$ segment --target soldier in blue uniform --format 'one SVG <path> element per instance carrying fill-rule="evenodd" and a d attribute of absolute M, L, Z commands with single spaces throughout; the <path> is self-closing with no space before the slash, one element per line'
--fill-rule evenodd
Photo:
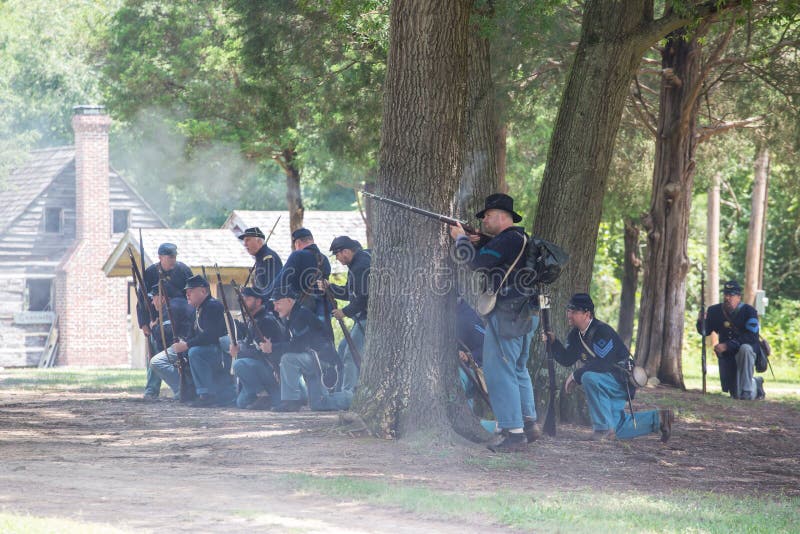
<path fill-rule="evenodd" d="M 278 411 L 298 411 L 304 405 L 301 378 L 306 382 L 309 407 L 313 410 L 347 410 L 352 402 L 352 392 L 344 391 L 330 393 L 327 386 L 335 386 L 335 379 L 329 384 L 323 384 L 323 374 L 329 369 L 334 369 L 340 366 L 339 359 L 325 326 L 315 313 L 301 304 L 298 299 L 300 295 L 291 287 L 281 286 L 273 290 L 273 303 L 275 311 L 285 321 L 289 340 L 274 343 L 269 340 L 262 341 L 259 346 L 262 352 L 280 360 L 280 379 L 281 401 Z"/>
<path fill-rule="evenodd" d="M 594 305 L 588 293 L 574 294 L 567 308 L 568 323 L 572 328 L 568 334 L 566 346 L 561 343 L 552 332 L 542 333 L 543 342 L 550 342 L 555 360 L 563 366 L 570 366 L 580 361 L 578 368 L 571 373 L 565 382 L 564 389 L 569 394 L 580 384 L 584 389 L 593 426 L 595 440 L 628 439 L 652 433 L 660 433 L 662 443 L 669 439 L 674 418 L 672 410 L 654 410 L 636 413 L 634 422 L 631 415 L 625 412 L 625 404 L 635 395 L 635 389 L 629 382 L 627 371 L 630 358 L 629 351 L 612 327 L 594 318 Z"/>
<path fill-rule="evenodd" d="M 315 243 L 312 233 L 307 228 L 299 228 L 291 234 L 293 251 L 273 282 L 271 291 L 277 288 L 290 288 L 299 295 L 299 299 L 302 305 L 314 311 L 317 315 L 327 326 L 331 339 L 334 339 L 330 323 L 330 307 L 323 291 L 317 285 L 318 280 L 328 280 L 331 272 L 330 262 Z"/>
<path fill-rule="evenodd" d="M 257 344 L 265 338 L 274 343 L 285 341 L 285 330 L 279 320 L 265 308 L 262 294 L 253 288 L 247 287 L 242 290 L 244 305 L 255 323 L 246 325 L 246 335 L 240 343 L 230 347 L 231 355 L 235 358 L 233 369 L 242 386 L 236 402 L 238 407 L 252 409 L 264 409 L 278 406 L 280 402 L 280 389 L 278 379 L 279 360 L 270 360 L 270 355 L 261 352 Z M 268 399 L 257 399 L 258 394 L 262 391 L 267 391 Z"/>
<path fill-rule="evenodd" d="M 151 359 L 148 375 L 152 374 L 154 380 L 157 380 L 158 388 L 154 392 L 154 396 L 149 399 L 145 393 L 145 399 L 152 400 L 158 396 L 162 379 L 172 389 L 174 398 L 178 398 L 180 386 L 180 378 L 176 367 L 177 363 L 177 355 L 171 346 L 175 338 L 184 339 L 191 333 L 193 325 L 195 311 L 193 307 L 189 305 L 185 297 L 173 297 L 169 299 L 171 316 L 174 323 L 170 322 L 165 303 L 159 295 L 157 284 L 151 290 L 152 299 L 155 306 L 161 306 L 164 320 L 164 338 L 167 344 L 166 351 L 162 345 L 162 337 L 158 326 L 154 326 L 153 335 L 159 352 Z M 148 384 L 152 383 L 149 378 Z"/>
<path fill-rule="evenodd" d="M 349 301 L 348 305 L 340 309 L 333 309 L 331 313 L 334 318 L 341 319 L 348 317 L 353 319 L 354 324 L 350 332 L 352 339 L 357 350 L 362 354 L 365 340 L 371 257 L 370 251 L 363 249 L 360 243 L 347 236 L 338 236 L 331 242 L 330 249 L 341 264 L 347 266 L 348 270 L 346 285 L 329 284 L 323 280 L 319 282 L 321 288 L 329 287 L 331 292 L 335 298 Z M 341 384 L 341 389 L 353 392 L 358 385 L 359 370 L 353 360 L 350 349 L 344 339 L 338 348 L 338 352 L 342 361 L 343 373 Z"/>
<path fill-rule="evenodd" d="M 146 268 L 143 274 L 143 279 L 146 288 L 152 288 L 158 284 L 160 272 L 163 277 L 164 281 L 164 290 L 170 298 L 182 298 L 185 302 L 185 296 L 183 290 L 186 280 L 192 276 L 192 270 L 183 263 L 177 261 L 177 246 L 171 243 L 162 243 L 157 250 L 159 261 Z M 149 343 L 156 348 L 155 353 L 165 350 L 161 346 L 161 338 L 160 333 L 154 336 L 153 330 L 157 324 L 156 320 L 151 324 L 149 320 L 150 314 L 155 320 L 157 316 L 157 308 L 151 304 L 150 313 L 137 303 L 137 317 L 139 326 Z M 161 380 L 148 366 L 147 375 L 147 380 L 144 393 L 144 400 L 152 400 L 158 397 L 161 385 Z"/>
<path fill-rule="evenodd" d="M 718 358 L 721 386 L 723 392 L 729 392 L 731 397 L 744 400 L 761 399 L 765 398 L 762 377 L 754 377 L 754 365 L 756 356 L 760 354 L 759 333 L 760 328 L 757 310 L 741 300 L 742 288 L 735 279 L 725 283 L 723 287 L 724 303 L 709 306 L 706 315 L 706 331 L 702 332 L 702 317 L 698 319 L 696 329 L 701 335 L 706 336 L 714 332 L 719 333 L 719 343 L 713 348 Z"/>
<path fill-rule="evenodd" d="M 489 447 L 496 452 L 511 452 L 524 450 L 529 442 L 535 440 L 537 435 L 533 385 L 526 366 L 529 356 L 532 332 L 538 324 L 538 318 L 530 303 L 532 295 L 518 283 L 517 276 L 524 266 L 524 249 L 527 238 L 523 228 L 513 225 L 523 218 L 513 210 L 513 198 L 504 194 L 492 194 L 485 199 L 485 208 L 475 216 L 482 220 L 482 231 L 494 237 L 483 245 L 478 236 L 467 235 L 460 226 L 451 227 L 451 235 L 456 241 L 456 257 L 469 259 L 471 267 L 486 274 L 489 288 L 497 293 L 497 304 L 485 318 L 487 327 L 483 348 L 484 370 L 493 412 L 505 437 L 501 443 Z"/>
<path fill-rule="evenodd" d="M 266 299 L 268 297 L 266 291 L 282 267 L 282 263 L 281 259 L 277 253 L 265 244 L 265 234 L 257 227 L 246 228 L 246 230 L 237 237 L 244 242 L 243 244 L 249 254 L 255 258 L 255 264 L 253 268 L 252 281 L 252 286 L 262 293 Z"/>
<path fill-rule="evenodd" d="M 195 308 L 193 327 L 187 338 L 172 345 L 172 350 L 176 353 L 188 351 L 189 362 L 197 396 L 194 405 L 201 407 L 227 403 L 228 398 L 234 397 L 229 390 L 231 381 L 226 379 L 224 355 L 219 339 L 227 335 L 223 305 L 210 295 L 209 282 L 199 274 L 187 280 L 185 289 L 188 302 Z"/>

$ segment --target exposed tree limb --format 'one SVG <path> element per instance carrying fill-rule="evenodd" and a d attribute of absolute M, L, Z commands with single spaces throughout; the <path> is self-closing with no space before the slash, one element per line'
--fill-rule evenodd
<path fill-rule="evenodd" d="M 710 126 L 699 127 L 697 133 L 697 143 L 699 144 L 714 136 L 732 129 L 741 128 L 757 128 L 762 126 L 763 116 L 757 116 L 735 121 L 722 121 Z"/>

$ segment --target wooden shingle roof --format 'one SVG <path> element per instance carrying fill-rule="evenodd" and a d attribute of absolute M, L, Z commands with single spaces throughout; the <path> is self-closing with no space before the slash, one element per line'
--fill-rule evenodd
<path fill-rule="evenodd" d="M 68 146 L 30 151 L 30 158 L 20 167 L 11 172 L 6 181 L 0 185 L 0 233 L 5 232 L 15 219 L 23 213 L 27 208 L 53 181 L 67 165 L 71 164 L 74 159 L 74 147 Z"/>

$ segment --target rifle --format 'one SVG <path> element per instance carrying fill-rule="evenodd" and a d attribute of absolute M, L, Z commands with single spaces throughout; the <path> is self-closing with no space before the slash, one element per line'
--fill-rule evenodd
<path fill-rule="evenodd" d="M 355 343 L 343 319 L 336 318 L 352 356 L 355 365 L 360 371 L 361 365 L 361 355 L 355 344 Z M 325 286 L 325 295 L 331 304 L 332 309 L 337 309 L 337 304 L 335 298 L 331 292 L 329 287 Z"/>
<path fill-rule="evenodd" d="M 463 362 L 460 357 L 458 359 L 459 365 L 467 376 L 472 382 L 479 394 L 490 408 L 491 404 L 488 393 L 483 372 L 474 359 L 471 352 L 464 342 L 459 339 L 458 341 L 467 357 L 468 361 L 467 364 Z"/>
<path fill-rule="evenodd" d="M 153 323 L 153 317 L 149 302 L 147 298 L 142 275 L 138 268 L 132 249 L 128 246 L 129 259 L 130 257 L 133 281 L 139 306 L 147 311 L 148 321 L 148 327 Z M 154 355 L 149 336 L 147 336 L 146 342 L 148 358 L 148 363 Z"/>
<path fill-rule="evenodd" d="M 706 311 L 704 299 L 705 299 L 705 279 L 703 267 L 698 267 L 701 275 L 701 313 L 702 317 L 701 322 L 701 326 L 703 334 L 702 338 L 701 357 L 702 383 L 702 393 L 706 394 L 707 359 L 706 357 L 707 346 L 705 334 L 706 334 Z"/>
<path fill-rule="evenodd" d="M 179 399 L 184 402 L 190 400 L 194 397 L 189 387 L 189 368 L 188 353 L 176 353 L 177 359 L 175 366 L 177 367 L 180 379 L 179 384 Z M 173 344 L 180 342 L 177 330 L 177 325 L 174 320 L 170 302 L 168 296 L 165 300 L 165 305 L 167 312 L 168 319 L 172 327 L 173 339 Z M 159 270 L 159 292 L 162 293 L 163 289 L 163 273 Z"/>
<path fill-rule="evenodd" d="M 548 333 L 550 330 L 550 299 L 544 292 L 544 286 L 540 283 L 539 290 L 539 298 L 540 316 L 542 324 L 542 328 L 546 335 L 547 339 L 545 343 L 549 386 L 549 397 L 543 429 L 546 434 L 552 437 L 556 435 L 555 405 L 556 401 L 556 380 L 554 362 Z"/>
<path fill-rule="evenodd" d="M 480 236 L 482 241 L 489 241 L 492 237 L 479 231 L 466 223 L 457 219 L 423 209 L 362 190 L 362 195 L 366 196 L 393 206 L 401 208 L 423 216 L 437 220 L 451 226 L 456 226 L 460 224 L 464 231 L 469 234 Z"/>
<path fill-rule="evenodd" d="M 214 267 L 216 272 L 218 294 L 221 298 L 223 304 L 226 327 L 230 341 L 231 346 L 238 346 L 238 342 L 236 338 L 236 327 L 228 305 L 220 272 L 218 265 L 215 263 Z M 233 366 L 231 366 L 231 374 L 233 374 Z"/>

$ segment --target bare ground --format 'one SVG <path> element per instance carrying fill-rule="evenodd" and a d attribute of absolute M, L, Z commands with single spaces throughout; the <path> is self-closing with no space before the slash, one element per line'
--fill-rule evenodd
<path fill-rule="evenodd" d="M 281 532 L 509 532 L 480 515 L 458 524 L 431 517 L 415 517 L 401 510 L 304 494 L 292 489 L 286 475 L 346 476 L 395 482 L 464 493 L 554 491 L 609 488 L 662 494 L 678 489 L 766 495 L 800 495 L 800 411 L 791 405 L 774 402 L 735 402 L 718 396 L 699 401 L 700 393 L 657 388 L 642 392 L 637 409 L 659 403 L 683 406 L 672 441 L 664 445 L 654 436 L 629 442 L 589 443 L 589 429 L 562 424 L 557 438 L 545 438 L 531 446 L 529 451 L 507 462 L 491 462 L 491 454 L 480 446 L 456 446 L 432 449 L 423 444 L 386 441 L 352 436 L 340 428 L 337 414 L 281 414 L 230 409 L 195 409 L 170 401 L 143 403 L 136 394 L 114 393 L 0 391 L 0 510 L 41 516 L 64 517 L 109 524 L 125 530 L 209 532 L 239 530 Z"/>

